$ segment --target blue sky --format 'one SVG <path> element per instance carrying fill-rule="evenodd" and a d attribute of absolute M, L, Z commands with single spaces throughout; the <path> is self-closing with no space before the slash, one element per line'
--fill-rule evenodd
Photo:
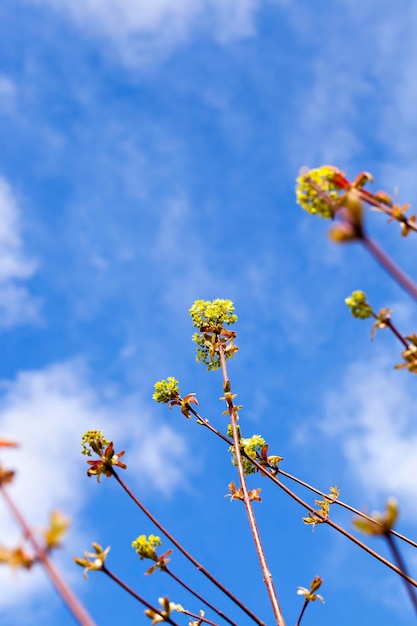
<path fill-rule="evenodd" d="M 262 433 L 273 452 L 286 458 L 282 468 L 324 490 L 337 483 L 343 499 L 358 507 L 383 508 L 387 495 L 397 495 L 401 513 L 399 530 L 415 536 L 417 445 L 413 376 L 391 368 L 399 359 L 400 345 L 381 331 L 373 343 L 369 341 L 370 324 L 352 319 L 343 301 L 354 289 L 364 289 L 375 309 L 390 305 L 404 334 L 414 332 L 415 306 L 358 246 L 336 247 L 326 239 L 327 223 L 304 213 L 295 203 L 294 183 L 300 167 L 334 163 L 352 178 L 362 169 L 374 173 L 376 185 L 410 203 L 417 194 L 416 4 L 345 0 L 335 3 L 270 0 L 3 0 L 0 6 L 2 41 L 0 52 L 0 322 L 2 357 L 0 364 L 0 434 L 21 440 L 21 450 L 4 453 L 4 462 L 19 469 L 12 493 L 34 526 L 42 526 L 51 510 L 61 508 L 72 520 L 71 532 L 56 560 L 98 623 L 149 623 L 138 606 L 96 573 L 86 582 L 71 560 L 95 541 L 112 546 L 109 565 L 154 603 L 160 594 L 199 610 L 160 575 L 143 578 L 144 568 L 129 546 L 134 537 L 155 530 L 109 481 L 87 480 L 79 439 L 86 430 L 100 428 L 126 452 L 126 480 L 179 539 L 270 625 L 272 620 L 242 508 L 223 497 L 235 473 L 224 447 L 191 421 L 152 402 L 153 382 L 172 375 L 179 379 L 182 393 L 197 392 L 202 414 L 223 430 L 220 373 L 207 371 L 195 361 L 188 310 L 195 299 L 230 298 L 236 305 L 239 353 L 230 366 L 229 375 L 243 409 L 241 416 L 244 434 Z M 295 591 L 318 574 L 324 578 L 325 606 L 311 606 L 304 624 L 410 624 L 411 610 L 400 580 L 324 527 L 312 531 L 301 523 L 302 510 L 256 476 L 250 486 L 262 486 L 263 503 L 256 508 L 277 590 L 288 624 L 295 623 L 301 603 Z M 0 619 L 5 624 L 73 624 L 41 572 L 1 572 Z M 413 273 L 417 256 L 412 236 L 404 241 L 382 215 L 369 214 L 369 230 L 398 262 Z M 1 508 L 1 543 L 13 542 L 20 536 Z M 176 554 L 172 563 L 204 592 L 209 588 Z M 350 526 L 350 518 L 337 511 L 334 518 Z M 415 555 L 406 553 L 411 568 L 417 565 Z"/>

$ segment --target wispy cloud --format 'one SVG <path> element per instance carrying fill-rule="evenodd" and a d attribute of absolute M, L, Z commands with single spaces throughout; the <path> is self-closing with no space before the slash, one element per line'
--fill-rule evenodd
<path fill-rule="evenodd" d="M 1 458 L 5 466 L 17 469 L 17 477 L 9 490 L 32 526 L 44 526 L 51 510 L 60 509 L 73 520 L 75 528 L 70 544 L 78 543 L 81 526 L 81 515 L 87 502 L 90 484 L 85 474 L 86 464 L 80 452 L 81 435 L 88 429 L 101 429 L 108 438 L 114 439 L 117 450 L 125 446 L 130 482 L 142 491 L 156 490 L 160 494 L 170 494 L 186 481 L 184 476 L 187 445 L 184 439 L 163 423 L 159 425 L 152 422 L 151 411 L 135 396 L 123 398 L 111 388 L 99 393 L 89 381 L 89 372 L 81 360 L 55 364 L 42 370 L 22 372 L 12 381 L 2 381 L 0 393 L 0 431 L 2 436 L 16 440 L 22 445 L 19 449 L 5 451 Z M 0 599 L 0 609 L 22 602 L 41 587 L 49 589 L 43 577 L 19 575 L 19 584 L 7 573 L 2 580 L 2 593 Z M 17 542 L 21 535 L 0 502 L 0 514 L 2 521 L 2 544 Z"/>
<path fill-rule="evenodd" d="M 417 470 L 417 459 L 415 451 L 417 446 L 417 425 L 413 387 L 414 379 L 408 372 L 394 370 L 386 357 L 379 357 L 371 361 L 355 363 L 348 368 L 342 387 L 337 391 L 328 392 L 325 404 L 325 416 L 321 423 L 321 428 L 326 437 L 333 442 L 333 446 L 340 448 L 349 466 L 350 475 L 355 476 L 372 495 L 375 501 L 370 504 L 380 501 L 378 496 L 396 495 L 404 512 L 415 514 L 416 509 L 415 496 L 415 478 Z"/>
<path fill-rule="evenodd" d="M 5 75 L 0 74 L 0 114 L 7 114 L 13 111 L 15 106 L 17 95 L 17 88 L 15 84 L 11 78 Z"/>
<path fill-rule="evenodd" d="M 146 0 L 86 0 L 81 3 L 74 0 L 35 0 L 36 5 L 49 7 L 68 17 L 80 27 L 87 30 L 94 36 L 103 36 L 117 45 L 125 59 L 141 63 L 145 60 L 149 61 L 156 56 L 164 55 L 178 45 L 198 34 L 206 34 L 221 42 L 226 42 L 234 39 L 253 35 L 255 31 L 255 15 L 258 8 L 265 0 L 175 0 L 154 0 L 150 2 Z"/>
<path fill-rule="evenodd" d="M 23 248 L 21 233 L 21 219 L 18 204 L 10 186 L 4 178 L 0 178 L 0 328 L 8 328 L 18 324 L 37 320 L 39 315 L 39 304 L 30 294 L 27 288 L 21 283 L 32 276 L 36 268 L 36 264 L 34 260 L 28 258 Z"/>
<path fill-rule="evenodd" d="M 200 233 L 192 222 L 192 209 L 186 199 L 179 197 L 173 197 L 167 204 L 164 214 L 161 218 L 152 255 L 161 269 L 161 274 L 164 278 L 164 300 L 171 308 L 184 310 L 184 303 L 188 306 L 196 299 L 211 291 L 214 283 L 220 291 L 223 287 L 223 276 L 217 277 L 210 270 L 207 245 Z"/>
<path fill-rule="evenodd" d="M 345 168 L 365 157 L 368 149 L 387 177 L 391 168 L 402 169 L 407 179 L 411 173 L 403 168 L 411 159 L 414 164 L 417 157 L 412 130 L 415 126 L 415 104 L 417 93 L 413 79 L 417 62 L 417 48 L 414 35 L 416 8 L 414 3 L 406 1 L 400 14 L 390 2 L 369 1 L 360 12 L 354 0 L 343 0 L 334 11 L 327 12 L 325 19 L 309 11 L 300 3 L 295 3 L 291 11 L 295 27 L 309 49 L 309 61 L 305 68 L 306 72 L 299 90 L 299 124 L 297 134 L 292 140 L 297 159 L 303 154 L 306 165 L 315 166 L 325 162 L 334 162 Z M 379 147 L 375 158 L 375 147 Z"/>

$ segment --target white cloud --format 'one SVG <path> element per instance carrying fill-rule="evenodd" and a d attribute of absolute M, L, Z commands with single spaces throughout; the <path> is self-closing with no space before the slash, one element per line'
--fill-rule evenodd
<path fill-rule="evenodd" d="M 370 361 L 357 363 L 349 367 L 341 389 L 329 393 L 326 400 L 325 416 L 321 424 L 321 428 L 325 435 L 334 442 L 333 446 L 340 447 L 350 467 L 350 471 L 374 497 L 376 501 L 380 501 L 378 497 L 397 496 L 400 502 L 402 511 L 415 514 L 417 509 L 416 498 L 417 489 L 415 479 L 417 472 L 417 423 L 415 409 L 414 377 L 409 372 L 393 370 L 393 365 L 385 357 Z"/>
<path fill-rule="evenodd" d="M 0 74 L 0 114 L 7 114 L 13 111 L 15 107 L 17 93 L 17 89 L 15 83 L 7 76 Z"/>
<path fill-rule="evenodd" d="M 170 50 L 176 45 L 186 40 L 192 35 L 204 33 L 212 34 L 216 39 L 222 42 L 237 38 L 253 35 L 256 9 L 266 0 L 151 0 L 85 0 L 81 3 L 77 0 L 29 0 L 40 6 L 47 6 L 66 15 L 80 27 L 88 29 L 91 34 L 103 35 L 121 46 L 122 54 L 127 58 L 139 62 Z"/>
<path fill-rule="evenodd" d="M 333 11 L 327 12 L 325 20 L 312 9 L 307 11 L 303 3 L 293 3 L 291 15 L 298 33 L 311 47 L 306 76 L 299 90 L 299 122 L 296 136 L 290 140 L 295 152 L 294 163 L 299 163 L 300 155 L 303 159 L 302 163 L 312 167 L 328 162 L 338 164 L 344 168 L 361 159 L 367 143 L 374 145 L 385 162 L 384 176 L 403 186 L 403 179 L 411 179 L 414 191 L 416 187 L 414 174 L 417 158 L 417 148 L 414 140 L 416 121 L 415 114 L 417 91 L 414 79 L 417 63 L 417 48 L 414 25 L 417 17 L 415 2 L 405 1 L 399 13 L 391 2 L 370 0 L 362 6 L 359 12 L 356 0 L 342 0 Z"/>
<path fill-rule="evenodd" d="M 21 372 L 14 381 L 3 381 L 0 388 L 0 437 L 17 440 L 22 445 L 18 450 L 4 450 L 1 456 L 4 467 L 17 469 L 17 476 L 9 491 L 32 526 L 44 527 L 50 511 L 60 509 L 73 520 L 71 544 L 80 544 L 81 522 L 84 528 L 89 522 L 79 519 L 86 506 L 94 479 L 86 477 L 86 457 L 81 456 L 80 437 L 86 430 L 99 429 L 109 438 L 114 438 L 116 452 L 125 446 L 128 469 L 124 477 L 140 494 L 151 489 L 163 494 L 169 494 L 185 482 L 184 471 L 187 456 L 185 441 L 168 426 L 153 423 L 149 411 L 137 397 L 122 398 L 112 389 L 107 389 L 104 394 L 98 393 L 88 381 L 88 371 L 80 360 L 54 365 L 43 370 Z M 14 578 L 2 570 L 1 577 L 2 593 L 0 597 L 0 611 L 29 599 L 36 592 L 49 590 L 50 586 L 38 572 L 30 572 L 30 576 L 21 571 Z M 21 536 L 4 506 L 0 501 L 1 541 L 3 545 L 14 544 Z M 71 562 L 70 577 L 73 569 Z"/>
<path fill-rule="evenodd" d="M 27 289 L 21 282 L 34 274 L 36 266 L 35 262 L 27 257 L 23 249 L 21 234 L 21 220 L 17 202 L 10 186 L 4 178 L 0 178 L 0 327 L 7 328 L 17 324 L 37 320 L 39 306 L 38 302 L 32 297 Z"/>
<path fill-rule="evenodd" d="M 184 313 L 184 303 L 191 303 L 199 297 L 210 297 L 203 295 L 213 290 L 213 284 L 220 293 L 225 286 L 222 276 L 214 278 L 207 258 L 207 244 L 193 226 L 189 226 L 188 222 L 192 217 L 192 211 L 187 201 L 181 198 L 172 198 L 167 204 L 160 222 L 153 251 L 153 258 L 161 264 L 165 277 L 164 299 L 169 306 Z M 181 294 L 180 299 L 177 294 Z"/>

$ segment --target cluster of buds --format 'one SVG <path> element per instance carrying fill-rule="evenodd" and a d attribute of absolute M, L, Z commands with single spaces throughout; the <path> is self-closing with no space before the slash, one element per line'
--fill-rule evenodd
<path fill-rule="evenodd" d="M 395 366 L 395 369 L 402 369 L 406 368 L 409 372 L 417 374 L 417 337 L 416 333 L 406 337 L 406 340 L 410 342 L 407 349 L 401 352 L 401 354 L 404 359 L 404 362 L 400 364 Z"/>
<path fill-rule="evenodd" d="M 240 500 L 244 501 L 244 495 L 242 486 L 238 489 L 233 481 L 231 481 L 228 486 L 230 492 L 224 496 L 226 497 L 230 497 L 230 500 Z M 262 500 L 260 496 L 261 488 L 256 488 L 248 491 L 249 501 L 256 501 L 261 502 Z"/>
<path fill-rule="evenodd" d="M 41 549 L 43 553 L 48 553 L 61 546 L 63 538 L 67 531 L 69 526 L 69 520 L 59 511 L 55 511 L 50 514 L 49 526 L 45 529 L 41 531 L 43 542 Z M 31 553 L 25 549 L 22 545 L 10 549 L 0 545 L 0 563 L 7 564 L 13 569 L 23 568 L 29 570 L 39 559 L 39 555 Z"/>
<path fill-rule="evenodd" d="M 156 402 L 168 404 L 170 410 L 174 406 L 179 406 L 182 412 L 187 418 L 191 418 L 190 408 L 189 404 L 194 404 L 198 405 L 198 401 L 194 393 L 189 393 L 183 399 L 181 396 L 179 390 L 179 382 L 173 377 L 168 377 L 167 379 L 159 381 L 154 385 L 155 391 L 152 397 Z"/>
<path fill-rule="evenodd" d="M 269 447 L 262 436 L 256 434 L 249 438 L 240 437 L 240 447 L 243 454 L 242 457 L 242 464 L 245 476 L 258 472 L 259 468 L 252 463 L 250 459 L 256 460 L 261 465 L 267 469 L 273 474 L 277 474 L 279 462 L 284 458 L 276 455 L 268 455 L 268 451 Z M 235 467 L 237 464 L 234 446 L 230 446 L 228 451 L 232 453 L 232 463 Z M 230 438 L 233 436 L 231 424 L 228 424 L 227 434 Z"/>
<path fill-rule="evenodd" d="M 205 364 L 209 370 L 219 369 L 221 365 L 219 350 L 221 345 L 226 358 L 233 357 L 238 350 L 238 348 L 234 343 L 236 336 L 235 332 L 224 327 L 233 324 L 238 320 L 233 304 L 230 300 L 217 299 L 212 301 L 196 300 L 190 310 L 190 315 L 194 326 L 200 330 L 193 335 L 193 340 L 197 346 L 197 361 Z"/>
<path fill-rule="evenodd" d="M 390 327 L 391 329 L 407 348 L 401 352 L 404 362 L 395 366 L 395 369 L 408 369 L 409 372 L 417 374 L 417 335 L 414 334 L 404 337 L 400 335 L 391 322 L 391 314 L 392 310 L 388 308 L 383 308 L 376 314 L 370 305 L 367 301 L 364 291 L 354 291 L 345 301 L 351 312 L 355 318 L 366 319 L 370 317 L 376 319 L 371 330 L 371 337 L 373 340 L 376 329 L 382 329 Z"/>
<path fill-rule="evenodd" d="M 373 339 L 376 331 L 376 329 L 384 329 L 391 325 L 391 315 L 392 309 L 382 307 L 378 313 L 375 312 L 367 301 L 366 294 L 362 291 L 358 290 L 353 292 L 350 296 L 344 300 L 354 318 L 365 319 L 371 317 L 375 319 L 374 323 L 371 330 L 371 339 Z"/>
<path fill-rule="evenodd" d="M 84 558 L 74 557 L 75 563 L 83 567 L 84 567 L 84 577 L 87 578 L 88 572 L 91 571 L 99 571 L 104 569 L 107 556 L 110 550 L 110 546 L 105 549 L 103 549 L 101 545 L 97 543 L 92 544 L 94 552 L 84 552 Z"/>
<path fill-rule="evenodd" d="M 304 587 L 298 587 L 297 592 L 298 595 L 303 595 L 305 599 L 305 603 L 314 602 L 319 599 L 324 604 L 324 598 L 320 595 L 315 592 L 321 587 L 323 580 L 319 576 L 315 576 L 313 580 L 311 581 L 310 588 L 308 589 Z"/>
<path fill-rule="evenodd" d="M 63 538 L 67 531 L 70 523 L 67 517 L 61 511 L 53 511 L 50 515 L 48 527 L 38 532 L 42 535 L 42 545 L 38 548 L 44 555 L 61 546 Z M 13 569 L 21 568 L 26 569 L 30 569 L 40 558 L 39 553 L 30 552 L 22 545 L 18 545 L 17 547 L 11 548 L 0 546 L 0 563 L 8 565 Z M 5 469 L 0 464 L 0 489 L 13 482 L 15 474 L 14 470 Z M 17 443 L 13 441 L 4 439 L 0 439 L 0 448 L 14 448 L 19 447 Z M 26 529 L 26 539 L 30 539 L 31 529 Z M 33 533 L 33 541 L 32 548 L 36 545 Z"/>
<path fill-rule="evenodd" d="M 400 206 L 394 203 L 390 196 L 384 190 L 373 193 L 363 187 L 369 182 L 374 182 L 371 174 L 367 172 L 361 172 L 351 183 L 343 172 L 334 166 L 324 165 L 319 168 L 303 171 L 297 179 L 296 197 L 298 203 L 307 211 L 312 214 L 317 214 L 324 218 L 333 219 L 337 216 L 340 220 L 339 224 L 330 230 L 330 238 L 340 243 L 363 239 L 363 201 L 376 209 L 389 215 L 390 221 L 395 220 L 400 223 L 402 236 L 407 236 L 411 230 L 417 231 L 416 216 L 407 217 L 404 213 L 408 210 L 409 205 Z"/>
<path fill-rule="evenodd" d="M 316 525 L 316 524 L 325 523 L 329 517 L 330 509 L 331 504 L 332 504 L 338 500 L 340 494 L 340 490 L 335 486 L 330 488 L 329 493 L 323 496 L 323 499 L 316 499 L 314 504 L 318 507 L 315 511 L 310 511 L 307 517 L 302 518 L 304 523 L 312 526 L 313 531 Z"/>
<path fill-rule="evenodd" d="M 158 569 L 167 571 L 167 564 L 170 559 L 166 558 L 172 554 L 172 549 L 159 556 L 154 548 L 163 544 L 160 537 L 153 535 L 145 536 L 147 535 L 142 535 L 132 542 L 132 546 L 141 559 L 150 559 L 156 563 L 145 572 L 145 576 L 151 574 Z"/>
<path fill-rule="evenodd" d="M 169 601 L 168 597 L 163 597 L 158 600 L 161 607 L 160 611 L 158 613 L 152 609 L 146 609 L 145 613 L 152 621 L 152 625 L 156 625 L 165 621 L 169 618 L 172 612 L 177 610 L 177 605 L 174 603 Z"/>
<path fill-rule="evenodd" d="M 116 454 L 114 450 L 113 443 L 107 440 L 101 431 L 92 430 L 85 433 L 82 437 L 82 453 L 90 457 L 94 451 L 100 458 L 96 460 L 90 460 L 86 462 L 90 466 L 87 472 L 88 477 L 95 475 L 99 483 L 102 476 L 111 477 L 114 471 L 113 468 L 118 467 L 125 470 L 128 466 L 119 459 L 125 454 L 124 450 Z"/>

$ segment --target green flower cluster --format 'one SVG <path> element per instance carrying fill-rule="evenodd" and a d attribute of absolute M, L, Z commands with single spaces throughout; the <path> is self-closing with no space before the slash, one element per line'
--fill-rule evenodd
<path fill-rule="evenodd" d="M 194 327 L 199 328 L 199 332 L 194 333 L 192 337 L 197 346 L 197 352 L 196 357 L 197 361 L 205 364 L 209 370 L 219 369 L 221 365 L 218 349 L 220 344 L 225 345 L 225 354 L 226 358 L 231 358 L 238 349 L 233 344 L 235 333 L 224 328 L 224 325 L 234 324 L 238 318 L 234 311 L 234 306 L 231 300 L 216 299 L 212 301 L 196 300 L 189 311 Z"/>
<path fill-rule="evenodd" d="M 213 328 L 227 324 L 232 324 L 236 322 L 238 318 L 234 313 L 234 306 L 231 300 L 216 299 L 212 301 L 196 300 L 190 310 L 190 315 L 194 326 L 198 328 L 204 327 Z"/>
<path fill-rule="evenodd" d="M 157 554 L 154 548 L 157 546 L 163 545 L 162 544 L 160 537 L 153 535 L 149 535 L 148 538 L 144 535 L 142 535 L 132 542 L 132 546 L 140 557 L 141 560 L 148 558 L 154 561 L 158 560 Z"/>
<path fill-rule="evenodd" d="M 241 450 L 251 458 L 257 460 L 261 458 L 261 453 L 262 449 L 265 444 L 265 441 L 263 437 L 259 435 L 254 435 L 249 438 L 240 438 L 240 444 Z M 246 457 L 242 456 L 242 464 L 245 476 L 252 474 L 258 471 L 258 468 L 251 463 Z M 237 464 L 234 446 L 230 446 L 229 450 L 232 454 L 232 463 L 235 467 Z"/>
<path fill-rule="evenodd" d="M 162 380 L 154 384 L 155 391 L 152 397 L 156 402 L 164 403 L 168 403 L 180 397 L 179 390 L 179 382 L 173 377 L 169 377 L 165 380 Z"/>
<path fill-rule="evenodd" d="M 330 205 L 332 201 L 338 201 L 339 197 L 340 189 L 333 181 L 335 170 L 332 166 L 323 166 L 319 168 L 309 170 L 305 173 L 301 174 L 297 179 L 296 196 L 297 203 L 305 210 L 311 214 L 317 214 L 324 218 L 334 218 L 334 212 Z M 326 198 L 330 198 L 330 202 L 326 202 Z M 319 191 L 319 190 L 323 193 L 323 198 Z"/>
<path fill-rule="evenodd" d="M 110 442 L 104 437 L 103 433 L 99 430 L 89 430 L 84 433 L 81 443 L 82 447 L 82 454 L 89 456 L 92 456 L 92 451 L 100 455 L 104 449 Z"/>
<path fill-rule="evenodd" d="M 346 298 L 345 301 L 346 304 L 349 308 L 352 314 L 355 318 L 366 319 L 370 317 L 376 317 L 371 307 L 366 300 L 366 294 L 362 291 L 358 290 L 353 292 L 350 297 Z"/>

